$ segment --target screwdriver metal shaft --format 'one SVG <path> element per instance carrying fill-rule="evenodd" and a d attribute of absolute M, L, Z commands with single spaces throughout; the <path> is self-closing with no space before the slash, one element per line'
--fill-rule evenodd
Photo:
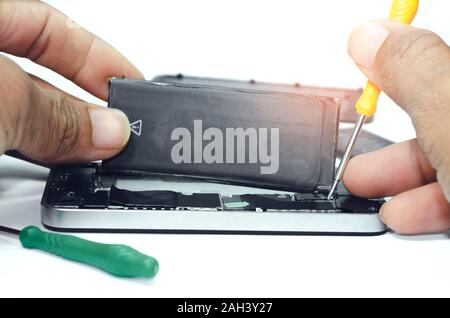
<path fill-rule="evenodd" d="M 364 124 L 367 117 L 364 115 L 359 115 L 358 119 L 346 148 L 343 156 L 335 176 L 334 182 L 332 187 L 328 195 L 328 200 L 331 200 L 337 187 L 339 183 L 342 179 L 344 172 L 349 161 L 350 160 L 352 151 L 355 144 L 358 136 Z"/>

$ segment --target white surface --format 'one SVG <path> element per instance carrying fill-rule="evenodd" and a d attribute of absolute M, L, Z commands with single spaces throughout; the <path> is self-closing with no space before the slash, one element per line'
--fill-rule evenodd
<path fill-rule="evenodd" d="M 243 297 L 276 296 L 450 296 L 450 261 L 449 236 L 444 234 L 424 237 L 400 237 L 390 234 L 378 237 L 243 236 L 131 235 L 83 234 L 82 237 L 104 242 L 128 244 L 159 259 L 161 267 L 159 275 L 151 281 L 117 279 L 91 268 L 34 251 L 23 250 L 12 236 L 0 236 L 0 296 L 176 296 L 180 297 L 213 296 Z M 386 16 L 391 0 L 313 1 L 149 1 L 136 0 L 120 1 L 48 1 L 79 23 L 117 47 L 137 65 L 148 78 L 163 73 L 183 73 L 193 75 L 285 82 L 352 87 L 362 86 L 365 80 L 346 54 L 347 37 L 353 26 L 364 20 Z M 47 171 L 3 156 L 0 160 L 0 224 L 18 228 L 32 224 L 39 225 L 39 204 Z M 396 142 L 414 137 L 414 131 L 406 115 L 383 95 L 375 123 L 366 128 Z M 423 1 L 415 25 L 434 30 L 445 39 L 450 40 L 448 24 L 449 1 L 444 0 Z M 16 59 L 25 69 L 46 79 L 69 92 L 92 102 L 99 101 L 53 73 L 21 59 Z"/>

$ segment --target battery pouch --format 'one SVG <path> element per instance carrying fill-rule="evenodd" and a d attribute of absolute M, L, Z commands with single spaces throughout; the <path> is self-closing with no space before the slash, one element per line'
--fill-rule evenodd
<path fill-rule="evenodd" d="M 103 162 L 102 170 L 139 175 L 152 174 L 183 176 L 250 186 L 293 191 L 327 191 L 333 180 L 340 100 L 332 97 L 322 97 L 282 92 L 176 83 L 166 83 L 120 79 L 110 81 L 109 107 L 119 109 L 127 115 L 132 125 L 132 134 L 127 148 L 114 158 Z"/>

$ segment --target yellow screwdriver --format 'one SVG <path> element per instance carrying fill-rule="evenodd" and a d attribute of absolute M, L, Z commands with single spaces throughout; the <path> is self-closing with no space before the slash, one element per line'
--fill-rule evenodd
<path fill-rule="evenodd" d="M 328 195 L 328 200 L 332 199 L 335 191 L 339 183 L 342 179 L 343 175 L 348 163 L 357 138 L 367 117 L 373 116 L 376 111 L 378 98 L 380 93 L 380 89 L 370 81 L 368 81 L 364 90 L 355 107 L 358 114 L 358 119 L 354 128 L 335 176 L 333 185 Z M 394 0 L 391 7 L 389 19 L 395 21 L 407 24 L 410 24 L 414 18 L 418 10 L 419 0 Z"/>

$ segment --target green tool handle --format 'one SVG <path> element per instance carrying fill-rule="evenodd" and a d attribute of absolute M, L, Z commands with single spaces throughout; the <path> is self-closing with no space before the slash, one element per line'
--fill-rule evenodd
<path fill-rule="evenodd" d="M 41 231 L 38 227 L 31 226 L 23 229 L 20 233 L 20 240 L 24 248 L 37 249 L 51 253 L 62 257 L 71 260 L 90 265 L 103 270 L 113 275 L 121 277 L 144 277 L 149 278 L 153 277 L 157 274 L 159 267 L 157 260 L 152 257 L 145 255 L 130 247 L 125 245 L 103 244 L 82 239 L 75 236 L 56 234 Z"/>

